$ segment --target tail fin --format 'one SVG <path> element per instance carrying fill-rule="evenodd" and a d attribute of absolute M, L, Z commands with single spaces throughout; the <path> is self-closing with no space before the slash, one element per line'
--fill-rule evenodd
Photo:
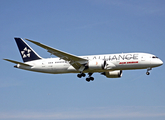
<path fill-rule="evenodd" d="M 41 59 L 41 58 L 28 44 L 21 38 L 14 38 L 16 42 L 19 49 L 21 55 L 24 62 L 26 62 L 34 60 Z"/>

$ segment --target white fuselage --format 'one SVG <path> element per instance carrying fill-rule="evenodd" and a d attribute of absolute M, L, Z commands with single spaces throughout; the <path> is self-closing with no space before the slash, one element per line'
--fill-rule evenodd
<path fill-rule="evenodd" d="M 106 64 L 106 69 L 99 69 L 93 70 L 87 69 L 83 71 L 84 73 L 91 72 L 102 72 L 118 70 L 122 70 L 141 69 L 145 69 L 150 68 L 157 67 L 163 64 L 163 63 L 160 59 L 155 56 L 151 54 L 145 53 L 122 53 L 120 54 L 113 54 L 97 55 L 83 56 L 79 56 L 80 58 L 84 58 L 90 60 L 88 61 L 96 60 L 94 61 L 101 60 L 106 60 L 107 66 Z M 48 59 L 43 59 L 26 62 L 25 63 L 30 65 L 33 67 L 17 64 L 16 67 L 18 68 L 27 70 L 32 71 L 38 72 L 55 74 L 68 73 L 78 73 L 81 71 L 76 70 L 69 62 L 59 58 L 46 58 Z M 96 64 L 97 66 L 97 61 Z"/>

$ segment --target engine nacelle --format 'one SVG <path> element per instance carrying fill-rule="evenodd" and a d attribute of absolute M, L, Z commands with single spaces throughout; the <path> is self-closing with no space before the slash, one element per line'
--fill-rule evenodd
<path fill-rule="evenodd" d="M 106 61 L 102 60 L 90 60 L 87 67 L 89 68 L 87 69 L 94 70 L 100 70 L 105 69 Z"/>
<path fill-rule="evenodd" d="M 117 71 L 112 71 L 101 73 L 104 75 L 108 78 L 120 78 L 122 75 L 122 70 L 115 70 Z"/>

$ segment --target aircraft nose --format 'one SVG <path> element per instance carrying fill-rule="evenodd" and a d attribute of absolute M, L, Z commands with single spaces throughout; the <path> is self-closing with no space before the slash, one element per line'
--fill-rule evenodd
<path fill-rule="evenodd" d="M 163 64 L 163 61 L 159 59 L 156 61 L 156 63 L 159 67 L 160 66 Z"/>
<path fill-rule="evenodd" d="M 163 63 L 163 61 L 159 59 L 155 59 L 151 61 L 151 64 L 155 67 L 161 66 Z"/>
<path fill-rule="evenodd" d="M 159 65 L 163 65 L 163 61 L 159 59 Z"/>

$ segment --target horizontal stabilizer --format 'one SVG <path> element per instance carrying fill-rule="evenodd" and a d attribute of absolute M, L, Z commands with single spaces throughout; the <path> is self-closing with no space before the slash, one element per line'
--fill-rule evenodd
<path fill-rule="evenodd" d="M 31 65 L 20 62 L 8 59 L 2 59 L 16 64 L 19 64 L 24 66 L 33 67 Z"/>

